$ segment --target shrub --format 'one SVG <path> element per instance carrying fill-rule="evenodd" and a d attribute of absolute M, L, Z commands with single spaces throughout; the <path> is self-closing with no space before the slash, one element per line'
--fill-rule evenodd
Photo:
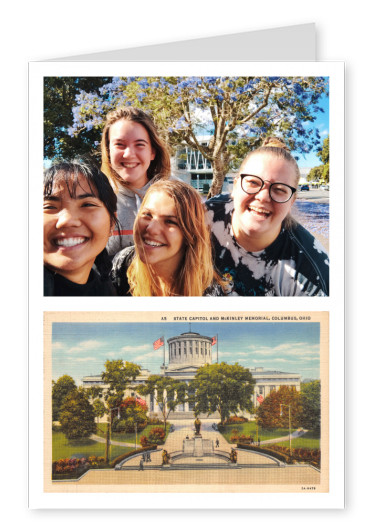
<path fill-rule="evenodd" d="M 141 449 L 137 449 L 121 455 L 114 459 L 109 465 L 113 468 L 119 463 L 125 459 L 125 458 L 144 453 L 146 449 L 148 451 L 149 451 L 157 449 L 157 447 L 154 443 L 154 445 L 150 445 Z"/>
<path fill-rule="evenodd" d="M 225 422 L 225 424 L 239 424 L 244 423 L 248 421 L 248 419 L 242 416 L 241 417 L 237 416 L 230 416 Z"/>
<path fill-rule="evenodd" d="M 164 441 L 165 437 L 165 431 L 160 427 L 154 427 L 156 428 L 152 428 L 149 434 L 149 440 L 151 443 L 160 444 Z"/>
<path fill-rule="evenodd" d="M 158 425 L 163 424 L 162 418 L 161 420 L 155 413 L 153 414 L 151 414 L 148 420 L 148 424 L 153 425 Z"/>
<path fill-rule="evenodd" d="M 142 437 L 141 435 L 140 442 L 142 447 L 144 447 L 148 446 L 149 442 L 148 438 L 147 437 L 143 435 Z"/>

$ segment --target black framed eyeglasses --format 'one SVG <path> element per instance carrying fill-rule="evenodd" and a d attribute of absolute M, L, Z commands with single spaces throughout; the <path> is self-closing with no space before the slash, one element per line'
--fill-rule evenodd
<path fill-rule="evenodd" d="M 296 191 L 297 189 L 288 185 L 284 183 L 276 182 L 272 183 L 257 176 L 245 174 L 240 174 L 241 182 L 241 187 L 244 192 L 250 195 L 254 195 L 261 191 L 267 181 L 270 183 L 269 188 L 269 195 L 272 200 L 278 203 L 284 203 L 290 200 L 292 196 Z"/>

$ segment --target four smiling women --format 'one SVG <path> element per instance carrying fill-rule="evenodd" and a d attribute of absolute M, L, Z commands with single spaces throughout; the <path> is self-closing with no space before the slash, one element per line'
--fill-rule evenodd
<path fill-rule="evenodd" d="M 128 107 L 114 111 L 108 115 L 102 137 L 102 173 L 92 165 L 69 162 L 56 164 L 46 171 L 44 190 L 44 235 L 45 295 L 67 295 L 210 296 L 236 295 L 247 296 L 324 296 L 329 294 L 328 282 L 329 268 L 328 256 L 317 240 L 291 217 L 291 208 L 295 200 L 300 175 L 297 163 L 281 140 L 268 137 L 262 147 L 249 153 L 240 167 L 231 195 L 221 195 L 206 201 L 206 210 L 199 194 L 188 184 L 170 178 L 170 155 L 151 118 L 141 110 Z M 109 277 L 110 265 L 109 254 L 113 261 L 111 281 Z"/>

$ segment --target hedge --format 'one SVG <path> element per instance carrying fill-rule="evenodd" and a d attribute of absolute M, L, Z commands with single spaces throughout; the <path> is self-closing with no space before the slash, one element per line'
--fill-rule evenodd
<path fill-rule="evenodd" d="M 122 461 L 127 458 L 135 455 L 142 454 L 145 452 L 157 449 L 157 445 L 155 444 L 156 445 L 151 445 L 141 448 L 136 449 L 132 451 L 121 455 L 116 458 L 110 463 L 110 467 L 113 468 Z"/>

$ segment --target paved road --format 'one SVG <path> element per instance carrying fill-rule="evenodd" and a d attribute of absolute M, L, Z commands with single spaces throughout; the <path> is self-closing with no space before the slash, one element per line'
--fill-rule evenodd
<path fill-rule="evenodd" d="M 311 201 L 311 202 L 328 204 L 329 202 L 329 196 L 330 192 L 318 189 L 312 189 L 308 191 L 299 191 L 297 196 L 297 200 Z"/>

